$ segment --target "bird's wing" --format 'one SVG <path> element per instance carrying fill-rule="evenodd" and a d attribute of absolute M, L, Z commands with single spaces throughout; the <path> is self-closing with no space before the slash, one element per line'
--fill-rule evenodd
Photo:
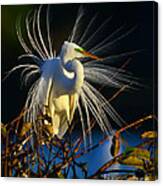
<path fill-rule="evenodd" d="M 76 107 L 78 98 L 78 95 L 76 94 L 72 94 L 74 95 L 70 95 L 69 98 L 69 108 L 67 109 L 70 109 L 63 112 L 62 113 L 60 116 L 61 120 L 60 121 L 60 125 L 59 130 L 57 136 L 60 138 L 62 138 L 67 131 L 69 126 L 70 123 L 71 125 L 71 121 L 72 122 Z M 65 113 L 70 113 L 68 114 Z"/>
<path fill-rule="evenodd" d="M 69 122 L 71 123 L 74 115 L 75 110 L 77 105 L 78 95 L 77 93 L 74 94 L 69 96 L 70 110 L 69 112 L 70 114 Z"/>

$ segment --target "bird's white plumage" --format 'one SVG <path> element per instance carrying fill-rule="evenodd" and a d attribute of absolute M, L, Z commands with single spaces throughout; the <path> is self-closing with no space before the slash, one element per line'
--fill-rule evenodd
<path fill-rule="evenodd" d="M 76 58 L 84 56 L 74 49 L 80 48 L 79 46 L 73 43 L 64 42 L 59 56 L 53 59 L 47 60 L 44 63 L 41 68 L 42 73 L 40 79 L 40 85 L 38 88 L 38 94 L 36 95 L 36 99 L 39 105 L 42 105 L 44 115 L 48 114 L 51 119 L 51 122 L 47 128 L 52 135 L 56 135 L 61 138 L 65 133 L 68 127 L 68 124 L 71 123 L 72 117 L 76 107 L 78 99 L 78 95 L 83 84 L 84 78 L 84 72 L 82 64 Z M 47 111 L 48 108 L 48 113 Z"/>

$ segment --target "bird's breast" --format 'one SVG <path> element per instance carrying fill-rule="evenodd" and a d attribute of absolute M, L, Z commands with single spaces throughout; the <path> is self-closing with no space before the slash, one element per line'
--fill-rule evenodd
<path fill-rule="evenodd" d="M 69 96 L 67 95 L 63 95 L 61 96 L 57 97 L 59 98 L 53 98 L 53 101 L 56 112 L 68 111 L 69 109 Z"/>

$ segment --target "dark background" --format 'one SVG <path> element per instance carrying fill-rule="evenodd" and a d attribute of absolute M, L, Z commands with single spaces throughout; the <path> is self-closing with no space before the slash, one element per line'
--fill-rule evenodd
<path fill-rule="evenodd" d="M 124 117 L 126 121 L 131 121 L 149 114 L 153 113 L 157 114 L 157 24 L 156 17 L 157 13 L 156 8 L 153 8 L 154 2 L 134 2 L 130 3 L 106 3 L 86 4 L 84 5 L 87 9 L 89 13 L 89 17 L 85 17 L 86 23 L 94 13 L 99 12 L 99 16 L 101 16 L 101 20 L 105 19 L 109 16 L 113 16 L 108 28 L 108 34 L 116 28 L 125 23 L 129 26 L 137 26 L 135 31 L 124 39 L 118 42 L 117 45 L 108 52 L 110 54 L 117 54 L 124 51 L 143 49 L 140 53 L 129 57 L 133 58 L 127 68 L 127 70 L 131 71 L 134 75 L 139 78 L 144 87 L 134 91 L 122 93 L 113 103 L 113 105 L 120 114 Z M 39 6 L 37 5 L 8 5 L 2 7 L 1 15 L 2 19 L 2 39 L 1 43 L 2 53 L 2 79 L 5 75 L 5 72 L 9 70 L 13 67 L 19 64 L 17 57 L 24 53 L 17 39 L 15 26 L 18 16 L 25 16 L 29 10 Z M 25 87 L 20 86 L 21 81 L 20 78 L 20 71 L 12 75 L 6 80 L 2 82 L 2 122 L 7 123 L 17 116 L 24 104 L 29 86 Z M 51 6 L 51 20 L 53 40 L 55 48 L 59 51 L 63 41 L 67 39 L 72 29 L 76 16 L 80 4 L 60 4 Z M 116 63 L 110 65 L 114 66 L 123 64 L 126 59 L 121 59 Z M 108 89 L 108 95 L 111 96 L 116 90 Z M 97 24 L 101 21 L 98 20 Z"/>

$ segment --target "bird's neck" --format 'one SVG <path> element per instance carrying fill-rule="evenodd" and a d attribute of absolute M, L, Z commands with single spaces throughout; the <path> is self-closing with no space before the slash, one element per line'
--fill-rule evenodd
<path fill-rule="evenodd" d="M 65 64 L 64 66 L 66 70 L 70 73 L 74 73 L 74 76 L 72 80 L 71 78 L 71 89 L 72 93 L 74 93 L 80 91 L 81 88 L 83 84 L 84 78 L 84 69 L 82 65 L 79 60 L 73 60 L 71 61 L 70 61 L 66 63 Z"/>

